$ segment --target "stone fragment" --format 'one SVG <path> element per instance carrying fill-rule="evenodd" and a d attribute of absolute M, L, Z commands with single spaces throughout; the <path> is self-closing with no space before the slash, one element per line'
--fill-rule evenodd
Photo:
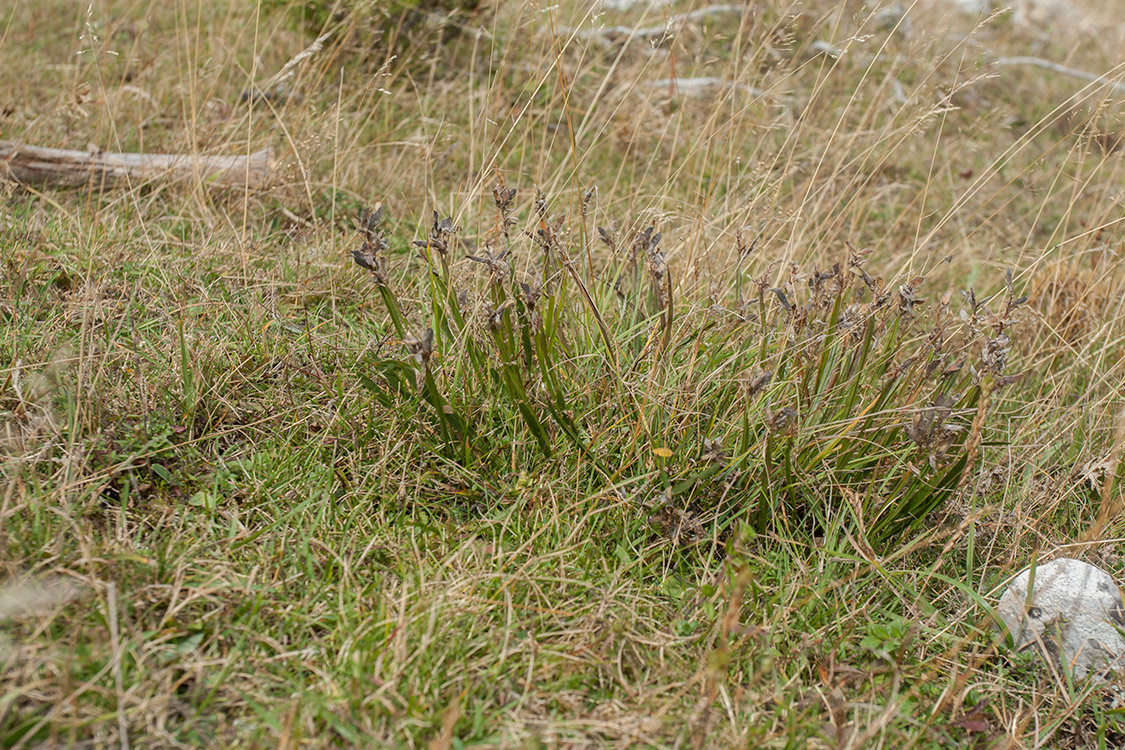
<path fill-rule="evenodd" d="M 1084 561 L 1070 558 L 1060 558 L 1023 571 L 1014 578 L 1000 600 L 997 610 L 1012 637 L 1012 642 L 1017 650 L 1034 649 L 1059 668 L 1079 679 L 1089 675 L 1103 681 L 1111 672 L 1125 674 L 1125 605 L 1120 588 L 1110 574 Z"/>

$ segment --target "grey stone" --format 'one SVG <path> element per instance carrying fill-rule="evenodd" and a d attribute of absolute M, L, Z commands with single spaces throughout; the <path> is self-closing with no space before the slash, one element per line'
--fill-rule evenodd
<path fill-rule="evenodd" d="M 904 36 L 910 33 L 912 24 L 911 19 L 907 17 L 907 9 L 900 3 L 896 2 L 875 11 L 872 20 L 875 27 L 882 30 L 894 30 Z"/>
<path fill-rule="evenodd" d="M 1125 639 L 1121 636 L 1125 623 L 1125 606 L 1120 589 L 1110 573 L 1079 559 L 1061 558 L 1022 571 L 1014 578 L 1000 600 L 998 610 L 1017 650 L 1034 649 L 1059 668 L 1079 679 L 1090 675 L 1103 680 L 1110 672 L 1125 673 Z"/>

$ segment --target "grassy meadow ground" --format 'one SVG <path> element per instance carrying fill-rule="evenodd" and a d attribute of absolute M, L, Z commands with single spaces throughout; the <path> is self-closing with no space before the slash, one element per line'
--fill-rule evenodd
<path fill-rule="evenodd" d="M 1125 369 L 1122 90 L 999 59 L 1032 55 L 1122 81 L 1122 35 L 1109 0 L 1082 22 L 1040 26 L 1006 12 L 978 20 L 920 0 L 903 17 L 857 0 L 760 0 L 640 36 L 605 29 L 657 27 L 704 2 L 621 9 L 520 0 L 489 3 L 440 30 L 431 17 L 396 37 L 378 15 L 308 27 L 286 3 L 13 1 L 0 10 L 0 139 L 81 149 L 247 153 L 271 145 L 279 165 L 271 187 L 248 193 L 189 183 L 64 190 L 0 186 L 0 747 L 1118 747 L 1125 733 L 1099 687 L 1071 682 L 993 645 L 991 607 L 1006 578 L 1035 559 L 1078 555 L 1122 575 L 1120 497 Z M 320 50 L 271 80 L 322 31 L 331 32 Z M 728 82 L 694 96 L 687 81 L 703 76 Z"/>

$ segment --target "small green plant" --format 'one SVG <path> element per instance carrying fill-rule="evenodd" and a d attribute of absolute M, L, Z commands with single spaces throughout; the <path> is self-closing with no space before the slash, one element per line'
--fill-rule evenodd
<path fill-rule="evenodd" d="M 867 625 L 866 634 L 859 644 L 864 648 L 870 650 L 882 658 L 890 659 L 892 654 L 899 650 L 907 638 L 910 630 L 910 624 L 900 617 L 893 616 L 882 622 L 871 622 Z"/>

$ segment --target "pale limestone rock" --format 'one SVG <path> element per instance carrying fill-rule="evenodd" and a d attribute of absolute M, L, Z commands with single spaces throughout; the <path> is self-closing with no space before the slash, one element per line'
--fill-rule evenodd
<path fill-rule="evenodd" d="M 1034 579 L 1030 568 L 1014 578 L 1000 600 L 998 610 L 1018 650 L 1034 649 L 1078 679 L 1090 674 L 1103 679 L 1109 671 L 1125 674 L 1125 639 L 1121 636 L 1125 625 L 1125 605 L 1120 588 L 1110 574 L 1084 561 L 1067 557 L 1034 566 Z M 1029 596 L 1029 581 L 1033 589 Z"/>

